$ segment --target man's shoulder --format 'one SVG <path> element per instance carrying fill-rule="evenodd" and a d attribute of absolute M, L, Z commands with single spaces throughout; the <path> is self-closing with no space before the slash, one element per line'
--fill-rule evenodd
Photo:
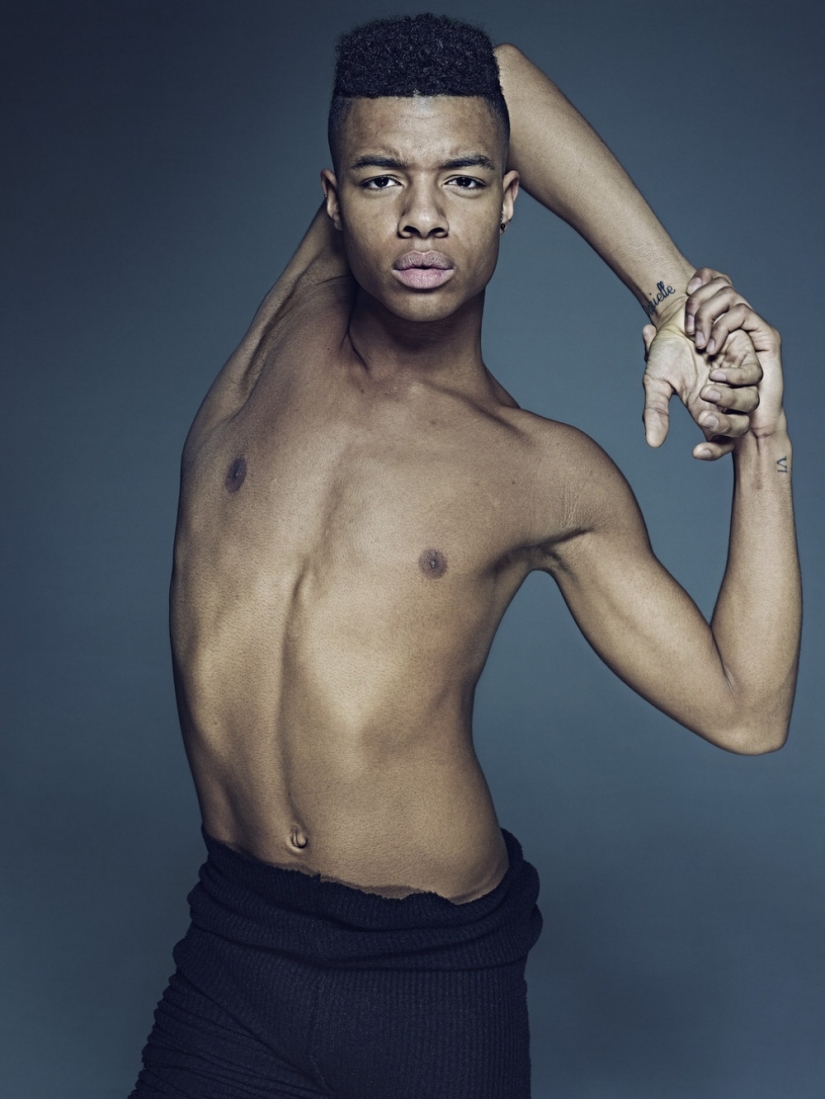
<path fill-rule="evenodd" d="M 607 475 L 618 470 L 614 463 L 600 445 L 583 430 L 565 422 L 548 418 L 527 409 L 515 408 L 507 411 L 513 423 L 526 438 L 536 457 L 541 471 L 546 473 L 548 469 L 563 470 L 575 476 L 587 477 L 603 473 Z"/>
<path fill-rule="evenodd" d="M 531 454 L 529 492 L 538 515 L 546 518 L 547 532 L 541 543 L 553 557 L 558 547 L 589 533 L 638 523 L 640 516 L 632 491 L 620 469 L 600 445 L 584 431 L 572 425 L 520 409 L 514 409 L 509 413 L 526 439 Z"/>

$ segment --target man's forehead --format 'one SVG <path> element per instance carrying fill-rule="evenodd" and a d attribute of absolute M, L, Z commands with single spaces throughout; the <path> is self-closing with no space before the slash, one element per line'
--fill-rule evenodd
<path fill-rule="evenodd" d="M 443 161 L 476 155 L 486 156 L 492 162 L 499 161 L 500 129 L 493 112 L 482 97 L 433 96 L 358 98 L 352 101 L 346 122 L 344 140 L 347 151 L 346 161 L 351 162 L 371 153 L 406 161 L 413 153 Z"/>

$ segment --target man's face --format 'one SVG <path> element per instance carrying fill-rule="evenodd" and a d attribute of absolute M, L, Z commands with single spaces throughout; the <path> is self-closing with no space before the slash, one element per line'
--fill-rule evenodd
<path fill-rule="evenodd" d="M 436 97 L 354 99 L 342 129 L 338 176 L 326 169 L 322 174 L 329 216 L 344 235 L 345 250 L 352 272 L 360 286 L 393 313 L 407 320 L 430 321 L 444 319 L 482 291 L 495 271 L 502 221 L 509 222 L 518 188 L 517 172 L 503 173 L 506 150 L 500 129 L 485 100 L 474 97 Z"/>

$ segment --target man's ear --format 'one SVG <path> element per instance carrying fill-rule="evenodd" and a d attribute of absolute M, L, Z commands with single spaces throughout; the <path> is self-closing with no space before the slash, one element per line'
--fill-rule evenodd
<path fill-rule="evenodd" d="M 502 219 L 505 225 L 512 219 L 514 212 L 514 203 L 519 191 L 520 178 L 517 171 L 511 170 L 506 173 L 502 180 L 503 193 L 502 204 Z"/>
<path fill-rule="evenodd" d="M 329 217 L 333 223 L 334 227 L 340 231 L 342 229 L 342 225 L 338 192 L 338 186 L 336 177 L 330 169 L 324 168 L 321 173 L 321 181 L 325 197 L 326 210 Z"/>

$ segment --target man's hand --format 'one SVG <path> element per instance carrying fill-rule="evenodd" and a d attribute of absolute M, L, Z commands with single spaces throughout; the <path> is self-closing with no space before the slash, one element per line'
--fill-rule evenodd
<path fill-rule="evenodd" d="M 707 269 L 701 269 L 688 286 L 694 288 L 686 304 L 685 313 L 686 331 L 693 336 L 694 344 L 705 349 L 712 365 L 711 380 L 727 373 L 726 364 L 733 341 L 746 337 L 758 360 L 761 376 L 758 386 L 758 404 L 749 415 L 750 433 L 757 437 L 764 438 L 786 428 L 783 406 L 783 382 L 781 362 L 781 338 L 779 332 L 755 312 L 748 302 L 732 287 L 726 277 Z"/>
<path fill-rule="evenodd" d="M 700 268 L 688 285 L 689 297 L 673 307 L 657 328 L 648 324 L 643 330 L 647 362 L 644 379 L 645 395 L 644 424 L 648 444 L 656 448 L 665 441 L 669 424 L 669 400 L 675 394 L 680 398 L 704 433 L 706 441 L 694 447 L 693 456 L 703 460 L 714 460 L 733 450 L 736 441 L 751 428 L 751 415 L 761 402 L 757 387 L 762 378 L 762 366 L 738 310 L 748 310 L 749 306 L 726 277 L 708 268 Z"/>

